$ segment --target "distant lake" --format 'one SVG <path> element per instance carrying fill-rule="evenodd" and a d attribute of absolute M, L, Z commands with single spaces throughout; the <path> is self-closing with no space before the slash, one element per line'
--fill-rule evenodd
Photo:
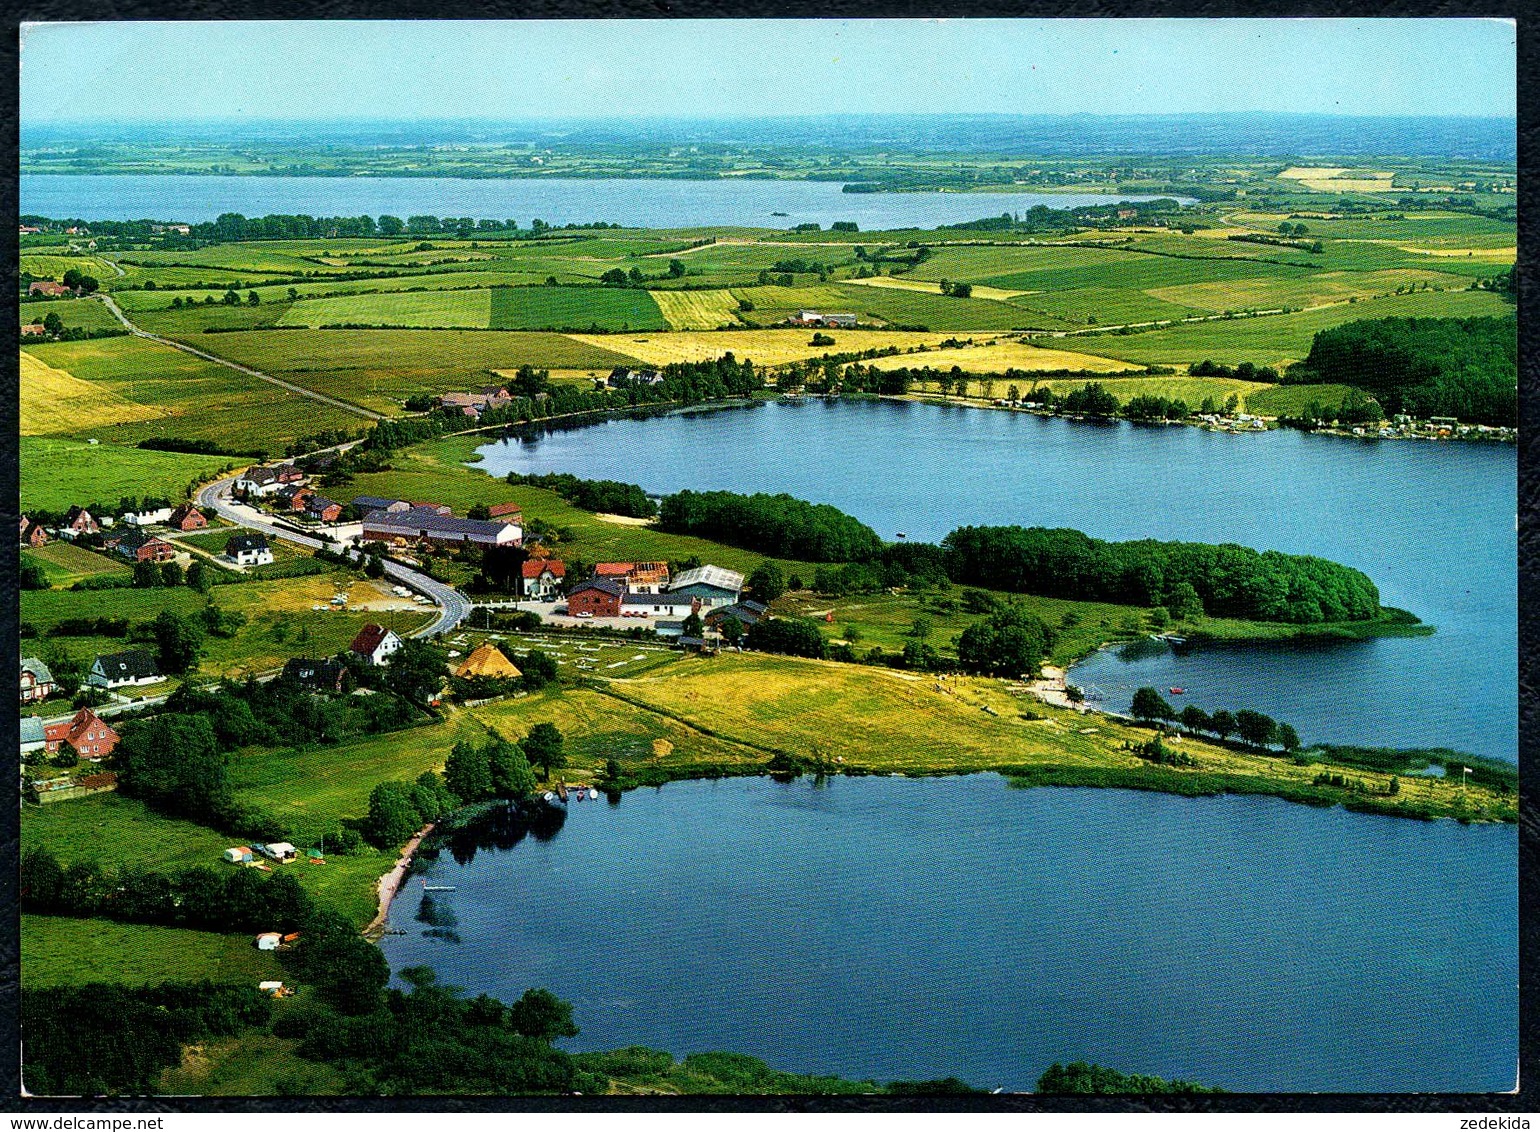
<path fill-rule="evenodd" d="M 21 175 L 19 212 L 61 219 L 211 221 L 222 213 L 330 216 L 428 215 L 515 219 L 525 228 L 536 217 L 554 225 L 600 221 L 654 229 L 728 226 L 788 229 L 802 223 L 856 222 L 862 230 L 932 227 L 1027 210 L 1038 204 L 1053 208 L 1156 199 L 1150 195 L 1059 193 L 843 193 L 838 182 L 775 181 L 729 178 L 710 180 L 514 178 L 508 179 L 158 175 Z"/>
<path fill-rule="evenodd" d="M 544 841 L 490 821 L 477 836 L 463 836 L 425 869 L 429 881 L 457 889 L 425 895 L 414 880 L 401 889 L 390 919 L 409 933 L 381 941 L 393 970 L 429 963 L 443 982 L 508 1000 L 541 986 L 572 1002 L 580 1036 L 562 1045 L 580 1051 L 642 1044 L 679 1055 L 720 1049 L 757 1055 L 779 1069 L 885 1080 L 958 1076 L 979 1087 L 1027 1090 L 1051 1063 L 1079 1060 L 1250 1091 L 1494 1091 L 1514 1088 L 1517 1058 L 1516 827 L 1429 823 L 1311 808 L 1264 797 L 1187 798 L 1118 790 L 1010 788 L 994 774 L 945 779 L 732 780 L 680 783 L 628 793 L 619 804 L 571 803 L 564 827 Z"/>
<path fill-rule="evenodd" d="M 557 471 L 637 483 L 657 494 L 687 488 L 778 492 L 841 507 L 888 537 L 937 540 L 959 525 L 1000 524 L 1075 528 L 1105 540 L 1152 538 L 1220 542 L 1324 557 L 1361 569 L 1380 586 L 1382 603 L 1408 609 L 1439 628 L 1431 637 L 1381 639 L 1324 646 L 1211 649 L 1126 663 L 1101 653 L 1075 668 L 1072 681 L 1098 687 L 1109 706 L 1125 711 L 1136 687 L 1184 687 L 1178 706 L 1252 708 L 1291 723 L 1305 741 L 1448 747 L 1510 760 L 1517 758 L 1517 598 L 1516 449 L 1507 445 L 1351 440 L 1284 430 L 1239 436 L 1184 427 L 1085 424 L 1024 414 L 914 403 L 805 401 L 611 421 L 485 445 L 481 468 L 492 474 Z"/>

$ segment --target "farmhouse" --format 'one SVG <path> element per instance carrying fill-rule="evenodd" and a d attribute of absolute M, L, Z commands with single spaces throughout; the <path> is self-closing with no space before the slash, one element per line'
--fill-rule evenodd
<path fill-rule="evenodd" d="M 26 546 L 39 547 L 46 545 L 50 540 L 46 531 L 40 523 L 34 520 L 22 518 L 21 543 Z"/>
<path fill-rule="evenodd" d="M 114 540 L 112 548 L 120 555 L 136 562 L 163 562 L 175 559 L 176 549 L 171 543 L 146 533 L 141 529 L 137 528 Z"/>
<path fill-rule="evenodd" d="M 46 751 L 53 753 L 66 746 L 72 749 L 79 758 L 97 761 L 110 755 L 119 738 L 119 734 L 88 708 L 82 708 L 69 721 L 45 726 Z"/>
<path fill-rule="evenodd" d="M 456 677 L 467 679 L 478 677 L 485 677 L 499 679 L 510 679 L 519 677 L 521 672 L 496 646 L 488 642 L 483 642 L 474 649 L 454 673 Z"/>
<path fill-rule="evenodd" d="M 313 489 L 305 485 L 288 484 L 278 489 L 273 496 L 278 506 L 301 512 L 305 510 L 309 501 L 315 494 Z"/>
<path fill-rule="evenodd" d="M 568 592 L 568 611 L 570 615 L 577 616 L 584 615 L 611 617 L 620 615 L 624 588 L 623 583 L 612 578 L 594 577 Z"/>
<path fill-rule="evenodd" d="M 522 542 L 522 527 L 520 523 L 461 519 L 440 513 L 436 506 L 424 505 L 400 512 L 374 511 L 364 516 L 362 537 L 366 541 L 427 542 L 437 544 L 468 543 L 485 546 L 519 546 Z"/>
<path fill-rule="evenodd" d="M 225 556 L 242 566 L 265 565 L 274 562 L 274 556 L 265 537 L 261 534 L 243 533 L 231 537 L 226 543 L 224 549 Z"/>
<path fill-rule="evenodd" d="M 367 514 L 377 510 L 395 513 L 407 511 L 412 508 L 412 504 L 405 500 L 393 500 L 380 497 L 362 495 L 351 499 L 351 505 L 358 509 L 360 513 Z"/>
<path fill-rule="evenodd" d="M 744 579 L 740 573 L 711 565 L 707 565 L 680 573 L 667 588 L 669 594 L 699 597 L 703 606 L 710 607 L 730 605 L 737 602 L 743 587 Z"/>
<path fill-rule="evenodd" d="M 308 499 L 305 505 L 305 510 L 308 515 L 322 522 L 329 523 L 337 521 L 340 516 L 342 509 L 341 505 L 324 497 L 317 495 Z"/>
<path fill-rule="evenodd" d="M 26 657 L 21 659 L 20 670 L 20 703 L 31 703 L 45 699 L 56 690 L 56 683 L 47 665 L 38 658 Z"/>
<path fill-rule="evenodd" d="M 342 692 L 347 669 L 341 662 L 332 659 L 320 660 L 301 658 L 292 658 L 285 663 L 281 678 L 293 681 L 304 690 L 337 694 Z"/>
<path fill-rule="evenodd" d="M 540 600 L 549 600 L 555 596 L 565 577 L 565 565 L 562 561 L 553 559 L 527 559 L 522 566 L 522 580 L 524 596 Z"/>
<path fill-rule="evenodd" d="M 663 383 L 665 379 L 661 373 L 655 370 L 634 370 L 623 367 L 615 367 L 605 381 L 610 388 L 623 388 L 640 385 L 655 386 Z"/>
<path fill-rule="evenodd" d="M 207 528 L 209 522 L 199 509 L 189 501 L 176 508 L 170 515 L 167 522 L 174 529 L 185 532 Z"/>
<path fill-rule="evenodd" d="M 19 754 L 24 759 L 30 755 L 46 749 L 46 735 L 44 725 L 39 717 L 30 715 L 20 718 L 19 741 Z"/>
<path fill-rule="evenodd" d="M 155 660 L 149 652 L 142 650 L 129 650 L 121 652 L 96 656 L 86 681 L 94 686 L 110 689 L 130 685 L 136 686 L 156 682 L 162 679 Z"/>
<path fill-rule="evenodd" d="M 764 604 L 750 600 L 745 600 L 734 604 L 716 608 L 709 611 L 704 618 L 705 623 L 708 628 L 718 629 L 723 621 L 730 617 L 738 620 L 743 627 L 747 628 L 755 624 L 764 617 L 767 608 Z"/>
<path fill-rule="evenodd" d="M 402 647 L 402 639 L 393 631 L 372 622 L 364 626 L 355 637 L 349 648 L 350 653 L 373 665 L 381 665 L 394 653 Z"/>
<path fill-rule="evenodd" d="M 64 537 L 71 538 L 79 534 L 97 533 L 101 530 L 101 526 L 87 510 L 79 506 L 72 506 L 67 514 L 60 530 L 71 532 Z"/>
<path fill-rule="evenodd" d="M 853 328 L 858 324 L 857 316 L 852 313 L 824 313 L 814 310 L 799 310 L 794 318 L 788 320 L 797 325 L 831 327 Z"/>
<path fill-rule="evenodd" d="M 270 466 L 256 466 L 246 470 L 234 481 L 234 491 L 245 497 L 271 495 L 285 485 L 302 482 L 305 474 L 292 463 Z"/>
<path fill-rule="evenodd" d="M 29 286 L 29 295 L 42 295 L 52 297 L 74 296 L 74 291 L 61 283 L 48 280 L 33 281 Z"/>
<path fill-rule="evenodd" d="M 21 337 L 42 337 L 46 335 L 46 327 L 40 323 L 31 323 L 21 326 Z"/>

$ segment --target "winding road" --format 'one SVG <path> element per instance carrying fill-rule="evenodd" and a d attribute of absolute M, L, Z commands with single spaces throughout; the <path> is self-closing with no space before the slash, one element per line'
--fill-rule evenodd
<path fill-rule="evenodd" d="M 428 596 L 439 608 L 439 615 L 434 621 L 411 635 L 425 637 L 452 630 L 469 615 L 473 603 L 455 589 L 420 572 L 388 560 L 384 564 L 385 576 L 395 582 Z M 314 549 L 333 545 L 328 541 L 296 533 L 256 515 L 251 509 L 235 503 L 231 497 L 235 476 L 216 481 L 201 488 L 196 498 L 200 506 L 213 508 L 223 519 L 273 538 Z"/>

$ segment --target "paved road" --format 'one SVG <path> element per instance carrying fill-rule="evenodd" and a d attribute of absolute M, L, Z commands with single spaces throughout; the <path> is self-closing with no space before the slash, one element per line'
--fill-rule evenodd
<path fill-rule="evenodd" d="M 386 420 L 385 415 L 339 400 L 185 344 L 142 330 L 133 323 L 107 294 L 98 293 L 98 297 L 121 324 L 135 335 L 227 367 L 285 389 L 291 392 L 355 415 L 372 420 Z"/>
<path fill-rule="evenodd" d="M 452 630 L 469 615 L 473 604 L 455 589 L 422 573 L 386 560 L 384 564 L 386 578 L 428 596 L 439 608 L 439 615 L 435 621 L 416 632 L 414 636 L 425 637 Z M 261 532 L 270 537 L 313 549 L 321 548 L 324 542 L 320 539 L 298 534 L 259 517 L 251 509 L 233 504 L 230 495 L 235 477 L 228 477 L 205 486 L 196 497 L 199 505 L 213 508 L 220 516 L 241 526 Z"/>

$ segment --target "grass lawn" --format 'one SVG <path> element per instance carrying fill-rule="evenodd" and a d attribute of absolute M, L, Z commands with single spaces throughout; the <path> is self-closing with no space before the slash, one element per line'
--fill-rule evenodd
<path fill-rule="evenodd" d="M 1124 404 L 1135 397 L 1145 395 L 1184 400 L 1192 411 L 1197 411 L 1206 398 L 1212 398 L 1220 408 L 1232 394 L 1238 397 L 1240 408 L 1247 409 L 1251 398 L 1265 394 L 1275 387 L 1265 383 L 1245 381 L 1231 378 L 1208 378 L 1177 375 L 1163 376 L 1097 379 L 1099 384 Z M 1084 385 L 1086 379 L 1055 379 L 1038 383 L 1038 388 L 1047 387 L 1060 396 Z"/>
<path fill-rule="evenodd" d="M 231 458 L 144 450 L 104 443 L 92 446 L 77 440 L 23 436 L 19 443 L 21 474 L 20 498 L 23 510 L 34 508 L 62 511 L 72 505 L 89 503 L 94 500 L 115 502 L 122 497 L 152 495 L 177 499 L 185 497 L 192 483 L 210 478 L 223 469 L 233 466 Z"/>
<path fill-rule="evenodd" d="M 344 1075 L 330 1064 L 298 1058 L 293 1051 L 300 1043 L 299 1039 L 283 1039 L 255 1027 L 239 1035 L 185 1047 L 182 1065 L 164 1071 L 158 1083 L 160 1093 L 168 1095 L 212 1096 L 335 1095 L 346 1092 Z M 306 997 L 303 990 L 299 997 L 277 1003 L 275 1018 L 285 1010 L 303 1006 Z"/>
<path fill-rule="evenodd" d="M 37 915 L 21 916 L 21 966 L 23 987 L 29 988 L 99 982 L 139 985 L 207 980 L 217 983 L 254 984 L 268 980 L 284 980 L 286 974 L 274 953 L 256 950 L 251 937 L 152 925 Z"/>
<path fill-rule="evenodd" d="M 602 286 L 540 287 L 500 287 L 492 289 L 490 323 L 493 328 L 512 330 L 575 329 L 596 331 L 667 330 L 668 324 L 650 292 L 637 288 Z"/>

